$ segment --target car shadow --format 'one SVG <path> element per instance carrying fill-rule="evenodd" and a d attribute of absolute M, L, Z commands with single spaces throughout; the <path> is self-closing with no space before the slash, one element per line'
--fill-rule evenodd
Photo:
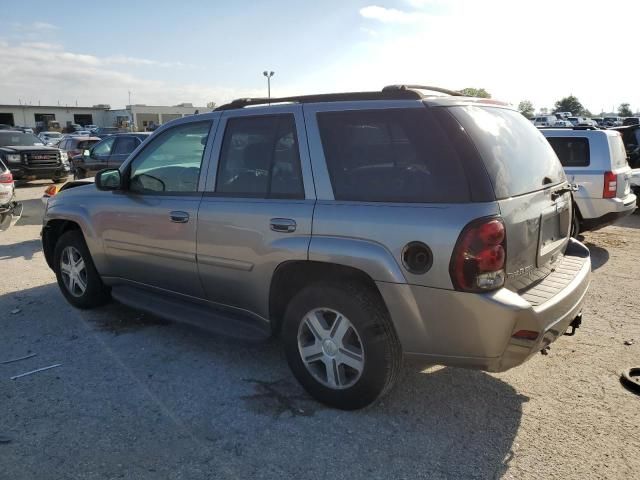
<path fill-rule="evenodd" d="M 585 246 L 589 249 L 591 257 L 592 271 L 596 271 L 608 262 L 610 255 L 607 249 L 601 247 L 594 244 L 590 242 L 584 242 Z"/>
<path fill-rule="evenodd" d="M 17 258 L 23 258 L 27 260 L 31 260 L 34 254 L 42 250 L 42 242 L 38 239 L 31 240 L 27 240 L 19 243 L 9 244 L 0 244 L 0 261 Z"/>
<path fill-rule="evenodd" d="M 497 478 L 506 472 L 513 454 L 513 443 L 521 421 L 523 403 L 529 399 L 497 377 L 478 371 L 439 367 L 421 371 L 411 364 L 402 370 L 395 388 L 378 402 L 363 410 L 347 412 L 328 408 L 312 399 L 291 376 L 278 339 L 259 344 L 234 341 L 186 325 L 172 324 L 115 303 L 93 310 L 80 311 L 68 306 L 54 283 L 1 296 L 0 303 L 20 311 L 7 317 L 0 340 L 1 357 L 16 358 L 33 348 L 39 361 L 10 370 L 25 371 L 49 363 L 62 363 L 53 374 L 43 373 L 29 377 L 7 391 L 5 432 L 14 436 L 14 442 L 3 446 L 8 464 L 20 468 L 19 458 L 46 449 L 47 455 L 37 467 L 55 476 L 64 476 L 67 467 L 80 477 L 85 470 L 99 476 L 121 471 L 130 478 L 161 478 L 181 473 L 187 478 L 212 478 L 217 471 L 230 478 Z M 74 466 L 55 461 L 66 456 L 71 448 L 74 452 Z M 56 405 L 55 415 L 47 415 L 50 403 Z M 52 442 L 50 432 L 65 431 Z"/>
<path fill-rule="evenodd" d="M 44 213 L 45 207 L 41 199 L 37 199 L 21 200 L 20 202 L 23 206 L 22 216 L 14 226 L 35 225 L 41 225 Z"/>

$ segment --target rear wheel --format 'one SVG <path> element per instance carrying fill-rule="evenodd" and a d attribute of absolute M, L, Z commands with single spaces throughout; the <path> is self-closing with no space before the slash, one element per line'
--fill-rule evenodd
<path fill-rule="evenodd" d="M 82 234 L 79 230 L 72 230 L 63 234 L 56 244 L 54 255 L 54 268 L 59 286 L 67 301 L 78 308 L 87 309 L 102 305 L 109 300 L 109 291 L 104 285 L 96 270 Z"/>
<path fill-rule="evenodd" d="M 309 393 L 318 400 L 333 407 L 349 410 L 365 407 L 383 395 L 394 383 L 402 361 L 401 347 L 387 311 L 379 296 L 366 285 L 317 283 L 304 289 L 294 297 L 287 308 L 283 325 L 283 337 L 287 360 L 296 378 Z"/>
<path fill-rule="evenodd" d="M 580 223 L 580 216 L 577 208 L 574 204 L 573 208 L 572 217 L 571 231 L 570 234 L 572 238 L 577 238 L 580 233 L 581 228 Z"/>

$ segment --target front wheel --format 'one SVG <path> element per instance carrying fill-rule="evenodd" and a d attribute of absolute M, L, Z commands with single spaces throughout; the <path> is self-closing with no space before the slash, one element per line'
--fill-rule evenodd
<path fill-rule="evenodd" d="M 72 230 L 63 234 L 56 243 L 54 254 L 54 268 L 59 286 L 61 291 L 69 303 L 78 308 L 87 309 L 99 306 L 109 301 L 109 293 L 96 270 L 82 234 L 79 230 Z"/>
<path fill-rule="evenodd" d="M 283 338 L 287 361 L 297 379 L 308 392 L 319 401 L 334 407 L 347 410 L 362 408 L 372 403 L 392 387 L 400 368 L 402 359 L 401 347 L 387 311 L 382 301 L 370 287 L 358 284 L 340 284 L 318 283 L 305 288 L 294 297 L 287 308 L 283 325 Z"/>

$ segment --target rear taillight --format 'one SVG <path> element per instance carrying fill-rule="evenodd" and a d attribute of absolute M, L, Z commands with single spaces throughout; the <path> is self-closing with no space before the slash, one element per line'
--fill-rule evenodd
<path fill-rule="evenodd" d="M 612 198 L 616 197 L 617 187 L 617 175 L 612 172 L 605 172 L 604 179 L 603 198 Z"/>
<path fill-rule="evenodd" d="M 11 172 L 6 172 L 8 173 L 4 173 L 0 174 L 0 183 L 3 184 L 8 184 L 13 183 L 13 177 Z"/>
<path fill-rule="evenodd" d="M 505 275 L 504 269 L 506 254 L 506 241 L 505 228 L 501 218 L 482 218 L 469 223 L 464 229 L 459 238 L 453 253 L 450 265 L 450 274 L 455 290 L 471 292 L 483 292 L 498 289 L 504 285 Z"/>

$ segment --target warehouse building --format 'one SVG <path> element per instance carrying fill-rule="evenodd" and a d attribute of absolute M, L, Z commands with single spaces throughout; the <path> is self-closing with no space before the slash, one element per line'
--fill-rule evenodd
<path fill-rule="evenodd" d="M 129 105 L 122 109 L 111 109 L 110 105 L 105 104 L 95 105 L 91 107 L 65 106 L 0 105 L 0 124 L 36 128 L 38 123 L 46 120 L 58 122 L 62 128 L 72 124 L 87 125 L 92 124 L 101 127 L 127 127 L 132 126 L 133 130 L 142 131 L 156 127 L 176 118 L 206 112 L 206 107 L 195 107 L 190 103 L 183 103 L 175 106 L 163 106 Z"/>

